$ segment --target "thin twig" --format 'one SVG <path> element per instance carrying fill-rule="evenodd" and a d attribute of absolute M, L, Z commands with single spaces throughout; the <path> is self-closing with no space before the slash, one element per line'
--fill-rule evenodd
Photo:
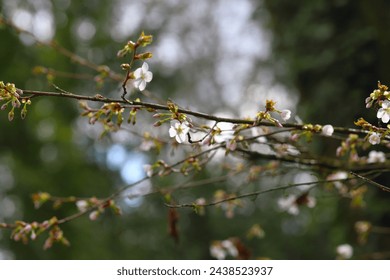
<path fill-rule="evenodd" d="M 378 187 L 384 191 L 389 192 L 390 192 L 390 188 L 385 186 L 370 179 L 366 177 L 360 175 L 352 171 L 350 171 L 350 175 L 351 174 L 368 183 L 377 187 Z"/>
<path fill-rule="evenodd" d="M 220 200 L 204 204 L 189 203 L 185 204 L 165 204 L 165 206 L 172 208 L 196 207 L 197 206 L 205 207 L 214 206 L 222 203 L 244 198 L 256 196 L 256 197 L 263 194 L 271 192 L 283 190 L 287 189 L 304 185 L 310 185 L 327 183 L 345 181 L 351 180 L 348 178 L 344 179 L 326 180 L 319 180 L 310 182 L 298 183 L 290 184 L 283 186 L 264 190 L 253 192 L 235 196 Z"/>
<path fill-rule="evenodd" d="M 10 20 L 5 19 L 5 18 L 0 16 L 0 24 L 4 24 L 10 27 L 18 33 L 22 33 L 26 34 L 31 37 L 35 40 L 36 44 L 48 47 L 53 49 L 57 51 L 66 57 L 68 57 L 71 61 L 100 73 L 102 69 L 106 70 L 109 78 L 113 80 L 119 82 L 123 80 L 123 76 L 113 71 L 106 66 L 98 65 L 74 53 L 63 47 L 54 41 L 47 42 L 40 40 L 31 32 L 27 30 L 18 27 Z"/>

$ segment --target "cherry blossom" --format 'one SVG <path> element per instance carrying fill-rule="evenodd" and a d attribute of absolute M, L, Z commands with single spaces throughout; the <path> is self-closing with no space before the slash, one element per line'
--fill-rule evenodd
<path fill-rule="evenodd" d="M 372 145 L 376 145 L 380 143 L 381 139 L 380 134 L 375 132 L 373 133 L 369 136 L 368 140 Z"/>
<path fill-rule="evenodd" d="M 386 161 L 386 157 L 384 153 L 380 151 L 370 151 L 368 155 L 367 163 L 378 163 L 376 162 L 382 163 Z"/>
<path fill-rule="evenodd" d="M 143 164 L 143 168 L 145 172 L 148 177 L 152 177 L 153 175 L 153 166 L 149 164 L 145 164 L 144 166 Z"/>
<path fill-rule="evenodd" d="M 79 211 L 82 212 L 86 211 L 88 209 L 89 205 L 87 201 L 85 200 L 78 200 L 76 203 L 76 205 Z"/>
<path fill-rule="evenodd" d="M 227 239 L 228 240 L 223 240 L 221 243 L 221 245 L 228 253 L 230 255 L 233 257 L 237 257 L 238 255 L 238 251 L 233 242 L 232 241 Z"/>
<path fill-rule="evenodd" d="M 292 215 L 298 215 L 299 213 L 299 206 L 304 205 L 305 205 L 310 208 L 314 208 L 316 204 L 316 200 L 314 197 L 310 196 L 307 193 L 300 196 L 299 196 L 292 194 L 286 197 L 279 198 L 277 202 L 280 209 Z"/>
<path fill-rule="evenodd" d="M 238 250 L 232 241 L 228 239 L 220 241 L 214 241 L 210 248 L 210 252 L 211 256 L 215 258 L 220 260 L 225 259 L 229 256 L 236 258 L 239 254 Z"/>
<path fill-rule="evenodd" d="M 89 219 L 92 221 L 98 220 L 96 219 L 100 216 L 100 212 L 97 210 L 93 211 L 89 214 Z"/>
<path fill-rule="evenodd" d="M 334 129 L 332 125 L 328 124 L 326 126 L 325 124 L 322 128 L 322 134 L 326 136 L 330 136 L 333 135 Z"/>
<path fill-rule="evenodd" d="M 379 109 L 377 113 L 377 118 L 381 119 L 383 123 L 388 123 L 390 119 L 390 101 L 388 100 L 384 100 L 381 105 L 383 107 Z"/>
<path fill-rule="evenodd" d="M 285 121 L 288 121 L 286 120 L 290 119 L 291 115 L 291 111 L 289 110 L 282 110 L 280 114 L 282 119 Z"/>
<path fill-rule="evenodd" d="M 221 244 L 212 244 L 210 248 L 210 255 L 215 258 L 219 260 L 222 260 L 226 258 L 226 253 L 224 249 L 219 245 Z"/>
<path fill-rule="evenodd" d="M 344 259 L 350 259 L 352 257 L 353 253 L 353 249 L 351 245 L 347 244 L 341 244 L 336 248 L 336 252 L 337 252 L 339 258 Z"/>
<path fill-rule="evenodd" d="M 147 63 L 145 61 L 142 66 L 134 71 L 134 78 L 135 76 L 134 86 L 138 88 L 141 92 L 142 91 L 145 89 L 147 83 L 148 83 L 152 80 L 153 76 L 153 73 L 150 71 L 148 71 L 149 67 Z"/>
<path fill-rule="evenodd" d="M 342 181 L 347 179 L 348 177 L 348 173 L 344 171 L 338 171 L 336 172 L 331 174 L 326 177 L 326 180 L 333 181 L 334 181 L 333 183 L 336 189 L 337 189 L 341 192 L 346 192 L 347 190 L 345 189 L 346 187 L 343 183 Z M 340 180 L 341 181 L 336 181 L 336 180 Z"/>
<path fill-rule="evenodd" d="M 298 215 L 299 213 L 299 209 L 297 203 L 296 205 L 296 201 L 297 197 L 294 195 L 290 195 L 286 197 L 279 198 L 277 202 L 280 209 L 292 215 Z"/>
<path fill-rule="evenodd" d="M 178 143 L 182 143 L 186 140 L 187 134 L 189 131 L 190 130 L 189 125 L 187 122 L 180 123 L 179 121 L 172 121 L 171 124 L 171 128 L 170 126 L 169 133 L 170 137 L 175 137 L 175 138 Z"/>

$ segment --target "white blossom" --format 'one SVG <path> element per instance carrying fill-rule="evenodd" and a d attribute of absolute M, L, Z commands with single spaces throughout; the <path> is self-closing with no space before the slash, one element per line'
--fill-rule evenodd
<path fill-rule="evenodd" d="M 226 253 L 224 249 L 219 245 L 211 245 L 210 250 L 210 255 L 215 258 L 219 260 L 222 260 L 226 258 Z"/>
<path fill-rule="evenodd" d="M 141 91 L 143 91 L 145 88 L 147 83 L 148 83 L 152 80 L 153 76 L 153 73 L 150 71 L 148 71 L 149 67 L 147 63 L 145 61 L 142 66 L 134 71 L 134 78 L 135 76 L 134 86 L 140 90 Z"/>
<path fill-rule="evenodd" d="M 206 203 L 206 199 L 202 197 L 201 197 L 197 199 L 196 198 L 195 204 L 199 206 L 205 205 Z"/>
<path fill-rule="evenodd" d="M 280 114 L 282 119 L 285 121 L 288 121 L 286 120 L 290 119 L 291 115 L 291 111 L 289 110 L 282 110 Z"/>
<path fill-rule="evenodd" d="M 309 194 L 304 194 L 305 198 L 304 196 L 304 201 L 300 202 L 298 201 L 302 198 L 303 194 L 302 196 L 299 196 L 292 194 L 290 196 L 284 197 L 278 199 L 278 205 L 280 209 L 292 215 L 298 215 L 299 213 L 299 205 L 305 205 L 310 208 L 312 208 L 316 206 L 316 200 L 314 197 L 307 195 Z"/>
<path fill-rule="evenodd" d="M 351 245 L 347 244 L 341 244 L 343 245 L 339 245 L 336 249 L 336 253 L 337 252 L 339 258 L 346 259 L 348 259 L 352 257 L 353 253 L 353 249 Z"/>
<path fill-rule="evenodd" d="M 227 239 L 226 240 L 218 241 L 214 241 L 210 247 L 210 252 L 211 256 L 215 258 L 220 260 L 225 259 L 229 256 L 235 258 L 237 257 L 239 253 L 237 248 L 231 240 Z"/>
<path fill-rule="evenodd" d="M 390 119 L 390 101 L 388 100 L 384 100 L 381 105 L 383 107 L 379 109 L 377 113 L 377 118 L 381 119 L 383 123 L 388 123 Z"/>
<path fill-rule="evenodd" d="M 333 135 L 334 129 L 332 125 L 328 124 L 326 126 L 325 124 L 322 128 L 322 134 L 326 136 L 330 136 Z"/>
<path fill-rule="evenodd" d="M 87 201 L 85 200 L 78 200 L 76 203 L 76 205 L 79 211 L 82 212 L 86 211 L 88 209 L 89 205 Z"/>
<path fill-rule="evenodd" d="M 155 147 L 156 147 L 156 145 L 154 141 L 150 140 L 144 139 L 141 143 L 139 147 L 140 150 L 143 151 L 148 151 Z"/>
<path fill-rule="evenodd" d="M 386 161 L 386 157 L 384 153 L 380 151 L 376 151 L 372 150 L 374 151 L 370 151 L 368 155 L 367 163 L 378 163 L 376 162 L 382 163 Z"/>
<path fill-rule="evenodd" d="M 143 165 L 143 168 L 145 172 L 148 177 L 152 177 L 153 173 L 153 169 L 152 165 L 148 164 L 144 164 L 146 165 Z"/>
<path fill-rule="evenodd" d="M 99 218 L 100 212 L 97 210 L 93 211 L 89 214 L 89 218 L 92 222 L 93 221 L 97 220 L 98 216 Z"/>
<path fill-rule="evenodd" d="M 182 143 L 186 140 L 187 134 L 188 133 L 190 129 L 187 122 L 180 123 L 179 121 L 172 121 L 171 124 L 171 128 L 170 126 L 169 133 L 170 137 L 175 137 L 175 138 L 178 143 Z"/>
<path fill-rule="evenodd" d="M 348 178 L 348 173 L 344 171 L 338 171 L 329 175 L 328 175 L 326 179 L 330 181 L 334 181 L 333 183 L 336 188 L 340 190 L 342 189 L 344 185 L 341 181 L 346 179 Z M 340 181 L 336 181 L 336 180 L 340 180 Z"/>
<path fill-rule="evenodd" d="M 380 134 L 375 132 L 373 133 L 369 136 L 368 141 L 373 145 L 379 144 L 381 140 Z"/>
<path fill-rule="evenodd" d="M 229 255 L 233 257 L 237 257 L 238 255 L 238 251 L 236 247 L 235 246 L 232 241 L 227 239 L 228 240 L 223 240 L 221 243 L 222 247 L 225 248 Z"/>
<path fill-rule="evenodd" d="M 292 215 L 298 215 L 299 213 L 299 209 L 297 204 L 296 203 L 297 196 L 294 195 L 290 195 L 286 197 L 279 198 L 277 203 L 280 209 Z"/>

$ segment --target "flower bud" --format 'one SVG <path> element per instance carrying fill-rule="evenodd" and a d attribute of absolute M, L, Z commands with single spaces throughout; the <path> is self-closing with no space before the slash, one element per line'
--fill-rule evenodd
<path fill-rule="evenodd" d="M 31 240 L 35 240 L 37 236 L 35 232 L 36 231 L 32 231 L 30 236 Z"/>
<path fill-rule="evenodd" d="M 332 135 L 334 131 L 334 130 L 333 126 L 328 124 L 329 125 L 324 125 L 322 128 L 322 130 L 321 134 L 327 136 L 332 136 Z"/>
<path fill-rule="evenodd" d="M 127 47 L 126 47 L 122 49 L 117 52 L 117 57 L 122 57 L 126 56 L 129 51 Z"/>
<path fill-rule="evenodd" d="M 126 63 L 122 64 L 121 65 L 122 70 L 129 70 L 130 68 L 130 64 Z"/>
<path fill-rule="evenodd" d="M 153 57 L 153 54 L 150 52 L 147 52 L 139 54 L 136 56 L 138 59 L 142 59 L 144 60 L 149 59 Z"/>
<path fill-rule="evenodd" d="M 145 35 L 144 32 L 142 32 L 137 42 L 137 43 L 143 47 L 144 47 L 152 43 L 153 40 L 153 36 L 151 35 Z"/>
<path fill-rule="evenodd" d="M 26 107 L 23 107 L 22 111 L 21 109 L 21 119 L 25 119 L 26 115 L 27 115 L 27 111 Z"/>
<path fill-rule="evenodd" d="M 98 216 L 99 218 L 100 212 L 97 210 L 93 211 L 89 214 L 89 219 L 93 221 L 97 220 Z"/>
<path fill-rule="evenodd" d="M 12 106 L 16 108 L 19 108 L 21 105 L 20 101 L 16 98 L 13 98 L 11 104 L 12 102 Z"/>
<path fill-rule="evenodd" d="M 22 95 L 23 95 L 24 91 L 23 93 L 23 90 L 17 88 L 16 91 L 17 94 Z"/>
<path fill-rule="evenodd" d="M 162 122 L 160 121 L 158 121 L 153 124 L 154 127 L 158 127 L 162 125 Z"/>
<path fill-rule="evenodd" d="M 76 205 L 79 211 L 82 212 L 86 211 L 88 209 L 89 205 L 89 203 L 85 200 L 78 200 L 76 203 Z"/>
<path fill-rule="evenodd" d="M 134 50 L 135 49 L 135 45 L 137 45 L 132 41 L 128 41 L 127 45 L 125 46 L 130 50 Z"/>
<path fill-rule="evenodd" d="M 271 112 L 275 111 L 275 106 L 276 102 L 272 100 L 266 100 L 266 111 Z"/>
<path fill-rule="evenodd" d="M 11 121 L 14 119 L 14 112 L 12 109 L 8 114 L 8 120 Z"/>

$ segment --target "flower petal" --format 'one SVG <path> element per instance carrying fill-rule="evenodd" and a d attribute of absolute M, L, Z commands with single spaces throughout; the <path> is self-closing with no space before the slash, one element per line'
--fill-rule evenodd
<path fill-rule="evenodd" d="M 139 88 L 142 81 L 142 79 L 138 79 L 134 80 L 133 85 L 135 86 L 133 87 Z"/>
<path fill-rule="evenodd" d="M 169 132 L 170 137 L 175 137 L 177 134 L 177 132 L 175 128 L 174 127 L 170 127 Z"/>
<path fill-rule="evenodd" d="M 181 134 L 177 134 L 175 138 L 178 143 L 182 143 L 184 140 L 183 138 L 182 140 Z"/>
<path fill-rule="evenodd" d="M 144 79 L 146 82 L 150 82 L 151 81 L 153 77 L 153 73 L 149 71 L 144 74 Z"/>
<path fill-rule="evenodd" d="M 383 114 L 384 116 L 385 110 L 382 108 L 380 108 L 377 113 L 377 118 L 382 118 Z"/>
<path fill-rule="evenodd" d="M 284 121 L 288 121 L 286 120 L 290 119 L 291 115 L 291 111 L 289 110 L 282 110 L 281 115 L 281 116 Z"/>
<path fill-rule="evenodd" d="M 144 73 L 148 71 L 149 67 L 147 63 L 145 61 L 142 66 L 142 70 Z"/>
<path fill-rule="evenodd" d="M 385 108 L 386 109 L 390 107 L 390 101 L 386 100 L 384 102 L 383 100 L 382 107 L 383 108 Z"/>
<path fill-rule="evenodd" d="M 142 70 L 143 69 L 139 68 L 135 70 L 134 72 L 134 76 L 137 80 L 138 79 L 142 78 Z"/>
<path fill-rule="evenodd" d="M 145 80 L 141 80 L 138 88 L 139 88 L 140 91 L 143 91 L 146 87 L 146 81 Z"/>

